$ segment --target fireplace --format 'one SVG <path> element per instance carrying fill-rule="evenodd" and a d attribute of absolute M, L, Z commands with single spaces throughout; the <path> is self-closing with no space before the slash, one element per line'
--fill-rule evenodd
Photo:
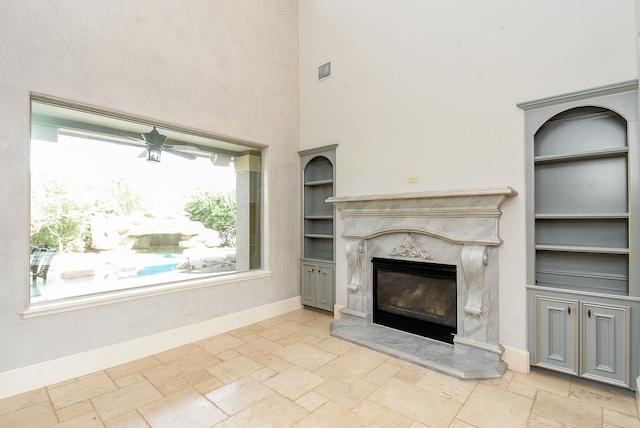
<path fill-rule="evenodd" d="M 378 324 L 452 344 L 457 325 L 457 297 L 456 266 L 443 264 L 418 262 L 374 257 L 372 261 L 373 267 L 373 322 Z"/>
<path fill-rule="evenodd" d="M 331 335 L 464 379 L 499 379 L 507 368 L 501 357 L 504 349 L 499 342 L 499 274 L 498 270 L 499 248 L 502 242 L 499 232 L 501 206 L 518 193 L 510 187 L 336 197 L 328 198 L 341 211 L 342 227 L 341 238 L 345 245 L 345 259 L 337 259 L 337 272 L 346 271 L 346 277 L 336 279 L 336 294 L 343 304 L 331 326 Z"/>

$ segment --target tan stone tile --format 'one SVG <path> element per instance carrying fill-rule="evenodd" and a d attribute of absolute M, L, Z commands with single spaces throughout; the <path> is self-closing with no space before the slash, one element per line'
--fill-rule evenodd
<path fill-rule="evenodd" d="M 517 394 L 483 384 L 478 384 L 458 414 L 456 418 L 480 428 L 492 428 L 498 426 L 521 427 L 525 427 L 533 404 L 534 400 Z"/>
<path fill-rule="evenodd" d="M 611 410 L 605 408 L 603 411 L 603 428 L 640 428 L 640 419 L 636 417 L 621 413 Z"/>
<path fill-rule="evenodd" d="M 200 370 L 170 382 L 155 387 L 165 396 L 171 395 L 195 385 L 200 384 L 214 378 L 208 371 L 204 370 Z"/>
<path fill-rule="evenodd" d="M 152 367 L 158 366 L 162 363 L 152 356 L 144 358 L 140 359 L 127 363 L 107 369 L 106 372 L 112 379 L 116 379 L 134 374 L 134 373 L 141 372 Z"/>
<path fill-rule="evenodd" d="M 589 403 L 595 405 L 621 413 L 638 418 L 638 413 L 637 406 L 634 395 L 628 395 L 616 392 L 603 388 L 588 385 L 578 382 L 572 382 L 569 396 Z"/>
<path fill-rule="evenodd" d="M 303 336 L 300 341 L 307 344 L 314 345 L 320 342 L 324 339 L 314 336 L 305 335 L 307 334 L 303 332 L 299 334 Z"/>
<path fill-rule="evenodd" d="M 199 347 L 210 353 L 215 355 L 222 352 L 230 350 L 238 346 L 242 345 L 246 342 L 232 335 L 228 334 L 222 334 L 222 335 L 211 337 L 213 338 L 206 339 L 197 343 Z"/>
<path fill-rule="evenodd" d="M 139 372 L 137 372 L 130 375 L 114 379 L 113 379 L 115 384 L 120 388 L 145 380 L 145 377 Z"/>
<path fill-rule="evenodd" d="M 139 411 L 146 421 L 154 428 L 198 427 L 210 427 L 218 423 L 227 418 L 226 414 L 202 396 L 192 389 L 187 389 L 178 393 L 166 397 L 140 408 Z"/>
<path fill-rule="evenodd" d="M 486 384 L 495 388 L 502 389 L 506 390 L 513 379 L 514 373 L 515 372 L 507 370 L 503 376 L 499 379 L 494 379 L 482 380 L 479 382 Z"/>
<path fill-rule="evenodd" d="M 275 340 L 275 342 L 284 347 L 286 347 L 299 342 L 302 343 L 311 344 L 311 345 L 317 342 L 323 340 L 314 336 L 310 336 L 303 332 L 298 332 L 287 336 L 280 339 Z"/>
<path fill-rule="evenodd" d="M 81 415 L 74 418 L 58 424 L 52 426 L 51 428 L 102 428 L 105 426 L 99 417 L 95 412 L 92 412 L 87 414 Z"/>
<path fill-rule="evenodd" d="M 103 373 L 99 375 L 91 377 L 72 383 L 53 388 L 49 388 L 49 395 L 55 409 L 59 409 L 116 390 L 117 386 L 115 384 L 107 374 Z"/>
<path fill-rule="evenodd" d="M 361 347 L 357 347 L 352 349 L 330 362 L 329 365 L 333 366 L 346 373 L 351 374 L 357 377 L 363 377 L 389 358 L 389 357 L 380 353 Z"/>
<path fill-rule="evenodd" d="M 409 370 L 405 368 L 401 368 L 398 372 L 395 373 L 393 377 L 399 380 L 409 384 L 414 385 L 422 379 L 426 375 L 427 371 L 423 373 L 412 370 Z"/>
<path fill-rule="evenodd" d="M 252 405 L 231 417 L 227 420 L 216 426 L 216 428 L 242 428 L 267 427 L 276 428 L 280 427 L 284 428 L 289 427 L 306 416 L 309 412 L 276 393 L 273 393 L 262 400 Z"/>
<path fill-rule="evenodd" d="M 242 336 L 242 340 L 246 343 L 252 342 L 257 340 L 262 339 L 262 337 L 255 333 L 251 333 L 244 336 Z"/>
<path fill-rule="evenodd" d="M 375 421 L 376 425 L 386 428 L 408 428 L 415 421 L 411 418 L 394 411 L 374 401 L 366 399 L 356 406 L 353 411 L 370 420 Z"/>
<path fill-rule="evenodd" d="M 300 342 L 296 343 L 273 352 L 274 355 L 279 356 L 309 371 L 313 371 L 338 357 L 336 355 L 322 350 L 310 345 Z"/>
<path fill-rule="evenodd" d="M 258 370 L 254 372 L 250 375 L 251 377 L 259 382 L 263 383 L 269 379 L 277 375 L 279 373 L 274 370 L 266 367 L 262 367 L 264 368 Z"/>
<path fill-rule="evenodd" d="M 58 423 L 58 420 L 51 403 L 47 402 L 38 403 L 28 407 L 24 407 L 20 409 L 0 416 L 0 427 L 5 427 L 9 428 L 18 427 L 41 428 L 49 427 Z"/>
<path fill-rule="evenodd" d="M 535 398 L 538 391 L 536 388 L 513 381 L 514 382 L 510 382 L 506 389 L 507 391 L 511 392 L 530 398 Z"/>
<path fill-rule="evenodd" d="M 107 428 L 149 428 L 149 426 L 144 420 L 140 414 L 136 411 L 132 411 L 122 415 L 104 422 L 106 427 Z"/>
<path fill-rule="evenodd" d="M 204 369 L 206 369 L 220 363 L 220 360 L 209 353 L 205 351 L 200 351 L 195 353 L 149 369 L 143 371 L 142 374 L 153 384 L 158 387 Z"/>
<path fill-rule="evenodd" d="M 431 428 L 419 422 L 415 421 L 410 425 L 410 428 Z M 465 422 L 465 424 L 461 426 L 457 425 L 457 424 L 462 422 L 455 420 L 454 420 L 450 426 L 450 428 L 463 428 L 468 426 L 472 427 L 467 424 Z"/>
<path fill-rule="evenodd" d="M 397 372 L 401 370 L 398 366 L 391 364 L 387 362 L 383 362 L 363 377 L 363 379 L 367 381 L 376 385 L 381 385 L 387 381 L 394 376 Z"/>
<path fill-rule="evenodd" d="M 260 332 L 255 333 L 264 338 L 275 342 L 282 339 L 300 332 L 308 327 L 301 324 L 291 321 L 286 321 L 275 326 L 266 328 Z"/>
<path fill-rule="evenodd" d="M 256 359 L 257 362 L 279 373 L 283 372 L 294 366 L 294 364 L 282 358 L 272 354 L 268 354 Z"/>
<path fill-rule="evenodd" d="M 325 379 L 298 366 L 294 366 L 288 370 L 275 376 L 264 382 L 265 385 L 291 400 L 294 401 L 304 394 L 310 391 L 325 381 Z"/>
<path fill-rule="evenodd" d="M 273 393 L 273 390 L 269 388 L 249 377 L 245 377 L 222 387 L 210 393 L 206 394 L 206 398 L 229 415 L 233 415 L 241 411 L 263 399 Z"/>
<path fill-rule="evenodd" d="M 287 322 L 287 318 L 278 316 L 276 316 L 256 323 L 257 325 L 266 329 L 275 326 L 283 324 L 283 323 Z"/>
<path fill-rule="evenodd" d="M 36 405 L 48 401 L 49 399 L 45 388 L 42 388 L 5 398 L 0 401 L 0 415 L 6 414 L 18 410 Z"/>
<path fill-rule="evenodd" d="M 235 348 L 235 350 L 246 356 L 255 360 L 261 357 L 274 352 L 282 348 L 282 346 L 272 341 L 262 338 L 260 338 L 253 341 L 244 344 Z"/>
<path fill-rule="evenodd" d="M 362 401 L 377 388 L 377 386 L 359 378 L 348 374 L 339 376 L 335 376 L 327 380 L 315 389 L 314 392 L 318 393 L 335 402 L 351 410 Z"/>
<path fill-rule="evenodd" d="M 228 332 L 227 334 L 231 335 L 237 338 L 240 338 L 245 341 L 252 340 L 256 339 L 246 339 L 252 335 L 256 335 L 256 334 L 261 331 L 265 328 L 257 324 L 252 324 L 247 326 L 236 329 Z"/>
<path fill-rule="evenodd" d="M 242 355 L 227 361 L 222 362 L 206 370 L 224 383 L 229 383 L 248 375 L 264 367 L 252 359 Z"/>
<path fill-rule="evenodd" d="M 403 415 L 409 417 L 429 426 L 435 427 L 448 426 L 463 405 L 440 395 L 401 381 L 393 377 L 369 396 L 370 399 Z"/>
<path fill-rule="evenodd" d="M 477 428 L 472 425 L 466 423 L 455 418 L 449 426 L 449 428 Z M 415 428 L 413 425 L 409 428 Z"/>
<path fill-rule="evenodd" d="M 571 384 L 569 380 L 539 372 L 533 371 L 527 374 L 514 372 L 513 381 L 556 394 L 568 397 Z"/>
<path fill-rule="evenodd" d="M 328 323 L 326 324 L 319 324 L 306 328 L 304 331 L 306 334 L 317 337 L 323 339 L 333 336 L 330 335 L 330 328 Z"/>
<path fill-rule="evenodd" d="M 240 353 L 234 350 L 227 350 L 222 352 L 214 354 L 216 357 L 223 361 L 226 361 L 241 355 Z"/>
<path fill-rule="evenodd" d="M 367 419 L 358 414 L 339 405 L 331 401 L 329 401 L 293 426 L 295 428 L 334 428 L 338 427 L 361 428 L 370 428 L 375 426 L 373 421 Z"/>
<path fill-rule="evenodd" d="M 301 406 L 310 412 L 315 410 L 328 401 L 329 400 L 325 397 L 312 391 L 310 391 L 303 395 L 296 400 L 295 399 L 295 403 Z"/>
<path fill-rule="evenodd" d="M 209 380 L 193 385 L 192 387 L 201 394 L 205 395 L 225 385 L 226 384 L 221 381 L 212 375 Z"/>
<path fill-rule="evenodd" d="M 326 379 L 328 379 L 340 373 L 339 369 L 330 365 L 326 365 L 321 367 L 314 371 L 314 373 Z"/>
<path fill-rule="evenodd" d="M 194 344 L 188 344 L 183 346 L 175 348 L 153 355 L 158 360 L 163 363 L 167 363 L 174 360 L 199 352 L 202 349 Z"/>
<path fill-rule="evenodd" d="M 103 420 L 108 420 L 155 401 L 164 397 L 150 382 L 145 380 L 94 398 L 91 400 L 97 412 Z"/>
<path fill-rule="evenodd" d="M 315 343 L 316 347 L 324 350 L 338 356 L 342 355 L 357 346 L 351 342 L 333 337 L 329 337 L 320 340 L 319 342 Z"/>
<path fill-rule="evenodd" d="M 436 371 L 430 371 L 423 376 L 415 385 L 426 390 L 433 392 L 461 403 L 464 403 L 479 383 L 475 381 L 466 381 L 455 378 Z"/>
<path fill-rule="evenodd" d="M 100 377 L 102 376 L 107 372 L 103 370 L 95 372 L 93 372 L 76 378 L 77 381 L 80 381 L 90 379 L 94 377 Z"/>
<path fill-rule="evenodd" d="M 307 309 L 296 310 L 280 316 L 283 318 L 296 322 L 310 326 L 315 325 L 319 323 L 324 323 L 328 322 L 333 321 L 333 316 L 329 313 L 322 313 L 315 311 Z"/>
<path fill-rule="evenodd" d="M 62 422 L 76 417 L 82 415 L 89 413 L 95 412 L 93 405 L 90 400 L 86 400 L 81 402 L 56 410 L 58 420 Z"/>
<path fill-rule="evenodd" d="M 602 408 L 580 400 L 573 398 L 557 395 L 546 391 L 540 390 L 537 394 L 533 408 L 532 413 L 554 421 L 562 423 L 569 426 L 574 426 L 582 428 L 598 427 L 602 427 Z"/>
<path fill-rule="evenodd" d="M 566 427 L 566 425 L 556 421 L 551 420 L 535 414 L 531 414 L 528 421 L 527 428 L 562 428 Z"/>

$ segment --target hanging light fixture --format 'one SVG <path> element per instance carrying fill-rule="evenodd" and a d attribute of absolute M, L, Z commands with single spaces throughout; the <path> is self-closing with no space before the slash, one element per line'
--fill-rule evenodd
<path fill-rule="evenodd" d="M 164 143 L 166 141 L 167 137 L 159 133 L 155 127 L 153 127 L 153 130 L 149 132 L 141 135 L 143 138 L 147 145 L 147 161 L 152 162 L 161 162 L 161 154 Z"/>
<path fill-rule="evenodd" d="M 161 151 L 160 147 L 156 147 L 149 145 L 148 144 L 147 150 L 148 154 L 147 159 L 147 161 L 152 162 L 158 162 L 158 164 L 161 160 Z"/>

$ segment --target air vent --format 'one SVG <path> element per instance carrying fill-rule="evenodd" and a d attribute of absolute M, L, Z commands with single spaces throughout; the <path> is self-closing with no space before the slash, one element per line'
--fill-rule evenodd
<path fill-rule="evenodd" d="M 320 81 L 327 78 L 331 76 L 331 62 L 322 65 L 318 67 L 318 81 Z"/>

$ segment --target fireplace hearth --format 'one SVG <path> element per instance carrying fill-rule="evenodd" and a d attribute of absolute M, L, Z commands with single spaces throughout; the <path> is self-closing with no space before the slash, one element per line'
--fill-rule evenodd
<path fill-rule="evenodd" d="M 454 336 L 457 330 L 456 267 L 452 265 L 416 262 L 373 257 L 372 261 L 373 265 L 373 323 L 378 324 L 452 344 Z"/>
<path fill-rule="evenodd" d="M 498 233 L 502 204 L 518 193 L 510 187 L 494 188 L 329 198 L 340 211 L 343 221 L 341 236 L 345 243 L 347 278 L 336 280 L 336 295 L 346 293 L 347 305 L 341 308 L 331 327 L 331 335 L 464 379 L 493 379 L 501 377 L 507 367 L 501 358 L 504 349 L 499 342 L 498 277 L 498 247 L 503 243 Z"/>

